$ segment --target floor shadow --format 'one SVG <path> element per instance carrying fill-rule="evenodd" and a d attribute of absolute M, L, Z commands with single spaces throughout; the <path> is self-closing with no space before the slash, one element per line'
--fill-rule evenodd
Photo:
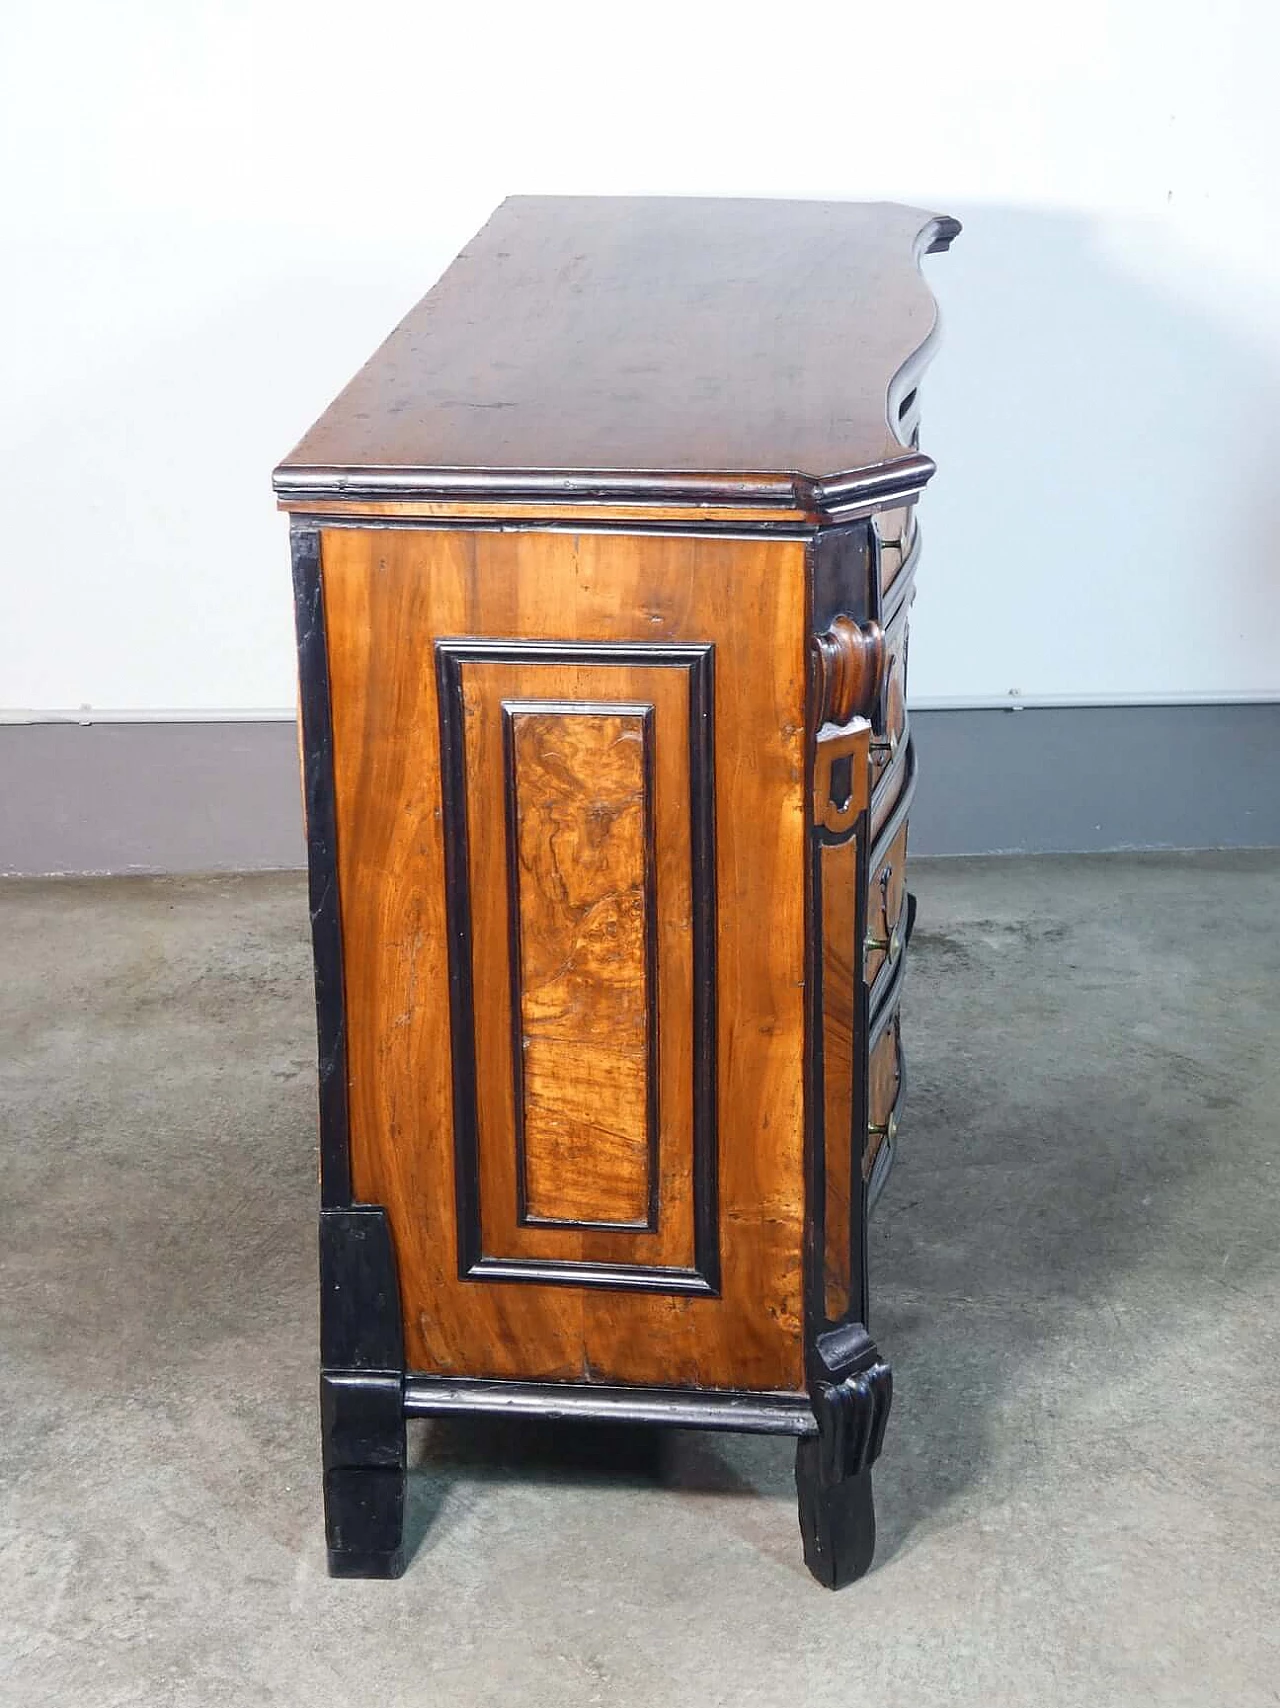
<path fill-rule="evenodd" d="M 410 1425 L 409 1472 L 405 1528 L 406 1557 L 435 1546 L 449 1533 L 447 1493 L 460 1480 L 490 1484 L 518 1482 L 544 1486 L 606 1485 L 619 1490 L 661 1488 L 703 1494 L 754 1497 L 773 1491 L 782 1460 L 790 1474 L 791 1450 L 788 1441 L 768 1443 L 782 1455 L 747 1454 L 744 1467 L 741 1442 L 706 1432 L 631 1425 L 477 1417 L 419 1421 Z"/>

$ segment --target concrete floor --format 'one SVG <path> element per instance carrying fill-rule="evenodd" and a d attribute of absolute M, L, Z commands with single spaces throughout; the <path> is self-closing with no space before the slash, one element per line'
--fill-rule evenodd
<path fill-rule="evenodd" d="M 400 1583 L 331 1583 L 324 1574 L 316 1429 L 313 1044 L 303 886 L 298 878 L 12 882 L 0 890 L 0 1088 L 5 1126 L 0 1236 L 0 1702 L 19 1704 L 555 1705 L 874 1704 L 1259 1704 L 1280 1701 L 1278 1345 L 1280 1310 L 1280 854 L 950 862 L 915 869 L 922 910 L 906 1006 L 911 1073 L 900 1163 L 872 1226 L 877 1332 L 895 1367 L 895 1405 L 876 1483 L 882 1541 L 873 1575 L 836 1597 L 817 1588 L 802 1567 L 786 1441 L 622 1431 L 413 1426 L 410 1518 L 417 1553 Z"/>

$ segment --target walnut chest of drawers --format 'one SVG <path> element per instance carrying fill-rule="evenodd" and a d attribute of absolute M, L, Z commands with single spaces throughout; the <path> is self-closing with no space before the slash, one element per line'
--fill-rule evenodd
<path fill-rule="evenodd" d="M 862 1574 L 875 1546 L 870 1480 L 890 1406 L 891 1370 L 868 1332 L 865 1217 L 892 1161 L 902 1080 L 898 1006 L 912 916 L 903 870 L 915 769 L 904 698 L 917 497 L 934 467 L 916 444 L 917 383 L 934 341 L 935 311 L 918 259 L 952 241 L 956 222 L 899 206 L 683 199 L 519 198 L 507 201 L 275 473 L 276 494 L 291 517 L 320 1057 L 322 1414 L 329 1563 L 335 1573 L 385 1576 L 401 1569 L 406 1417 L 473 1411 L 794 1434 L 801 1533 L 810 1569 L 831 1586 Z"/>

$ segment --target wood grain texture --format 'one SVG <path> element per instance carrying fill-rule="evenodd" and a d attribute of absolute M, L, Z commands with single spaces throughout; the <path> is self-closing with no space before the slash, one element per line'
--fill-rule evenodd
<path fill-rule="evenodd" d="M 688 500 L 682 503 L 606 503 L 547 497 L 524 500 L 337 499 L 280 497 L 277 508 L 289 512 L 302 512 L 318 518 L 357 515 L 361 517 L 412 520 L 505 521 L 533 518 L 542 521 L 577 521 L 589 526 L 606 526 L 622 522 L 676 522 L 684 525 L 782 523 L 816 526 L 823 520 L 820 512 L 793 502 L 785 504 L 762 501 L 717 504 Z"/>
<path fill-rule="evenodd" d="M 932 339 L 936 308 L 917 266 L 926 247 L 944 247 L 958 229 L 954 221 L 898 205 L 679 198 L 518 197 L 507 200 L 276 471 L 281 496 L 467 498 L 480 487 L 510 499 L 519 486 L 568 499 L 572 475 L 591 477 L 580 497 L 633 499 L 636 474 L 670 476 L 667 497 L 697 495 L 707 501 L 791 500 L 795 482 L 829 482 L 854 471 L 897 466 L 917 470 L 916 486 L 932 469 L 896 432 L 896 378 Z"/>
<path fill-rule="evenodd" d="M 651 707 L 623 709 L 507 702 L 504 707 L 510 804 L 507 847 L 516 954 L 512 993 L 519 1132 L 522 1139 L 521 1220 L 541 1222 L 647 1224 L 651 1219 L 650 1139 L 658 1113 L 650 1072 L 654 954 L 651 803 L 648 781 Z"/>
<path fill-rule="evenodd" d="M 912 506 L 888 509 L 878 513 L 875 520 L 877 532 L 881 543 L 880 560 L 880 582 L 882 594 L 887 592 L 897 578 L 908 556 L 915 532 L 915 512 Z"/>
<path fill-rule="evenodd" d="M 442 1374 L 802 1391 L 802 1345 L 806 607 L 804 545 L 798 541 L 614 535 L 333 529 L 322 535 L 332 705 L 338 856 L 346 982 L 352 1177 L 358 1198 L 387 1206 L 398 1253 L 409 1367 Z M 718 1299 L 458 1279 L 438 705 L 430 658 L 433 639 L 448 635 L 715 643 L 719 1046 L 717 1054 L 722 1290 Z M 687 745 L 664 743 L 662 692 L 688 693 L 680 671 L 621 672 L 610 698 L 654 704 L 660 982 L 667 940 L 690 934 L 674 878 L 663 899 L 663 778 L 688 766 Z M 503 932 L 475 946 L 477 989 L 493 993 L 499 1022 L 509 981 Z M 480 894 L 496 848 L 496 884 L 503 889 L 501 802 L 486 788 L 474 888 Z M 689 1097 L 690 1061 L 666 1062 L 660 1069 L 664 1141 Z M 569 668 L 540 691 L 560 699 L 598 699 L 599 683 L 585 666 L 577 680 Z M 662 1235 L 526 1229 L 528 1237 L 641 1241 Z M 476 1068 L 484 1083 L 511 1086 L 499 1045 Z M 515 671 L 503 677 L 500 697 L 541 698 Z M 468 769 L 488 776 L 488 761 L 475 756 Z"/>
<path fill-rule="evenodd" d="M 873 800 L 872 807 L 872 837 L 876 837 L 890 816 L 906 778 L 906 742 L 908 719 L 906 699 L 909 644 L 909 599 L 892 622 L 886 638 L 887 653 L 880 715 L 876 721 L 877 744 L 872 749 Z"/>
<path fill-rule="evenodd" d="M 896 1012 L 871 1050 L 868 1067 L 868 1123 L 870 1128 L 885 1128 L 895 1112 L 900 1085 L 899 1040 L 900 1017 Z M 863 1177 L 869 1179 L 876 1155 L 884 1141 L 884 1132 L 869 1131 L 863 1156 Z"/>
<path fill-rule="evenodd" d="M 714 1111 L 699 1111 L 693 1064 L 701 1054 L 714 1053 L 714 1033 L 702 1036 L 695 1016 L 695 960 L 691 928 L 698 908 L 709 905 L 695 882 L 693 819 L 705 806 L 696 800 L 691 767 L 691 687 L 687 655 L 651 643 L 636 650 L 651 663 L 616 662 L 617 648 L 599 647 L 596 662 L 571 662 L 574 644 L 536 661 L 474 641 L 462 644 L 461 703 L 465 728 L 464 784 L 465 822 L 445 821 L 444 833 L 465 842 L 473 992 L 470 1017 L 454 1014 L 455 1044 L 473 1051 L 480 1241 L 485 1258 L 697 1269 L 694 1188 L 699 1120 L 713 1122 Z M 539 703 L 652 707 L 652 873 L 645 874 L 654 899 L 648 994 L 657 996 L 650 1041 L 655 1047 L 649 1087 L 656 1105 L 649 1168 L 653 1214 L 662 1211 L 654 1231 L 554 1227 L 527 1219 L 521 1211 L 521 1084 L 518 953 L 520 911 L 510 856 L 516 837 L 511 789 L 509 706 Z M 464 1100 L 457 1102 L 456 1121 L 473 1119 Z M 493 810 L 506 795 L 507 814 Z M 451 654 L 459 643 L 441 643 Z"/>
<path fill-rule="evenodd" d="M 905 878 L 908 826 L 904 823 L 894 838 L 886 855 L 870 873 L 867 915 L 865 977 L 868 985 L 874 982 L 888 959 L 888 951 L 870 945 L 890 941 L 896 930 L 901 944 L 902 929 L 905 924 Z"/>

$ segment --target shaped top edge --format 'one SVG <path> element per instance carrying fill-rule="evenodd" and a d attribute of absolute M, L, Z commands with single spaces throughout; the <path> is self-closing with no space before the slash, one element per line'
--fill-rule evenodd
<path fill-rule="evenodd" d="M 931 351 L 937 308 L 919 269 L 922 255 L 947 248 L 960 228 L 953 218 L 895 204 L 680 198 L 514 197 L 506 200 L 275 471 L 280 502 L 295 508 L 309 500 L 427 499 L 787 505 L 803 510 L 918 489 L 933 466 L 900 436 L 899 416 Z"/>

